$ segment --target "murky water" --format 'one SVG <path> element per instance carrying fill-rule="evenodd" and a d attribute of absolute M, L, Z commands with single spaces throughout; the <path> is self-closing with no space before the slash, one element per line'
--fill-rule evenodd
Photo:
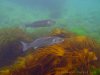
<path fill-rule="evenodd" d="M 93 37 L 96 36 L 98 38 L 100 34 L 100 17 L 99 12 L 100 14 L 100 1 L 98 0 L 8 0 L 1 0 L 0 3 L 0 27 L 5 27 L 20 26 L 29 23 L 39 20 L 48 19 L 53 19 L 57 21 L 60 20 L 59 26 L 60 25 L 62 27 L 66 26 L 66 28 L 70 29 L 70 30 L 79 34 L 89 34 Z"/>
<path fill-rule="evenodd" d="M 21 41 L 31 41 L 33 37 L 34 38 L 35 38 L 39 37 L 44 36 L 49 33 L 49 31 L 53 28 L 63 28 L 67 30 L 67 29 L 71 32 L 73 32 L 79 35 L 82 35 L 90 37 L 94 39 L 95 39 L 100 42 L 100 0 L 0 0 L 0 58 L 1 56 L 0 61 L 2 61 L 2 63 L 0 63 L 1 64 L 6 61 L 9 61 L 7 57 L 9 57 L 9 59 L 16 59 L 11 57 L 14 56 L 13 55 L 16 55 L 13 57 L 21 56 L 19 55 L 23 52 L 20 51 L 16 52 L 12 52 L 12 56 L 10 54 L 9 50 L 11 50 L 13 51 L 15 47 L 19 50 L 22 50 L 19 48 L 15 46 L 18 45 L 19 47 L 19 42 L 13 44 L 12 41 L 18 40 Z M 43 20 L 51 20 L 56 21 L 56 24 L 52 23 L 55 25 L 51 27 L 49 27 L 50 23 Z M 42 26 L 42 28 L 33 28 L 37 25 L 39 25 L 41 22 L 42 24 L 40 25 L 47 24 L 47 27 L 43 26 L 45 27 Z M 28 24 L 32 26 L 31 27 L 29 28 L 25 28 L 25 25 L 29 25 Z M 24 29 L 22 30 L 18 29 L 12 29 L 15 27 L 20 28 Z M 23 31 L 24 30 L 27 30 L 25 31 L 31 33 L 31 35 L 28 34 Z M 5 55 L 5 57 L 2 53 L 2 51 Z M 4 58 L 6 58 L 7 59 L 3 61 Z M 10 45 L 9 46 L 7 45 L 6 44 L 6 43 Z M 34 24 L 35 26 L 33 26 L 31 25 Z M 9 56 L 6 56 L 8 53 Z M 36 23 L 38 22 L 39 20 L 39 23 Z M 44 21 L 46 23 L 43 23 Z M 29 36 L 31 37 L 26 37 Z M 7 53 L 6 51 L 7 49 Z M 19 34 L 16 34 L 17 33 Z M 32 36 L 33 35 L 35 36 Z M 8 43 L 9 42 L 11 43 Z M 12 49 L 9 49 L 10 48 Z M 1 50 L 2 49 L 4 50 Z M 17 53 L 19 54 L 16 54 Z"/>

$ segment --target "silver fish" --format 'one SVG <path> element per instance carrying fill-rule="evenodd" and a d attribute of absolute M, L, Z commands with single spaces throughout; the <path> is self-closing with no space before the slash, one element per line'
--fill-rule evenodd
<path fill-rule="evenodd" d="M 64 39 L 59 37 L 53 36 L 51 37 L 45 37 L 39 38 L 34 41 L 31 43 L 26 43 L 22 41 L 21 42 L 21 43 L 23 47 L 23 51 L 26 51 L 30 48 L 34 48 L 35 49 L 47 46 L 59 43 L 64 41 Z"/>
<path fill-rule="evenodd" d="M 24 27 L 30 27 L 34 28 L 45 27 L 53 26 L 56 22 L 52 20 L 39 20 L 41 21 L 36 21 L 32 23 L 24 25 L 26 26 Z"/>

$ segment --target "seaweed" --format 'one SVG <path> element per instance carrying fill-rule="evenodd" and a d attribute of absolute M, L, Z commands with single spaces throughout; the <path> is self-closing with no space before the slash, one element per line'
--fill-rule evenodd
<path fill-rule="evenodd" d="M 64 75 L 64 74 L 67 75 L 91 75 L 90 65 L 91 66 L 96 66 L 91 63 L 91 62 L 95 62 L 97 59 L 96 54 L 95 56 L 95 52 L 90 50 L 90 45 L 89 48 L 86 47 L 87 43 L 84 47 L 84 45 L 82 45 L 83 47 L 84 48 L 79 48 L 79 50 L 76 50 L 76 46 L 75 49 L 73 46 L 72 50 L 73 48 L 72 52 L 70 49 L 66 48 L 67 46 L 65 45 L 69 44 L 70 46 L 70 43 L 68 43 L 68 40 L 65 40 L 63 43 L 59 44 L 57 44 L 43 48 L 38 49 L 24 57 L 18 59 L 14 65 L 12 65 L 12 67 L 8 70 L 10 70 L 10 74 L 15 75 L 31 75 L 35 74 L 36 75 Z M 85 42 L 84 41 L 83 37 L 80 38 L 82 39 L 78 41 L 81 41 L 81 43 Z M 75 37 L 73 41 L 74 44 L 75 40 L 77 41 L 77 39 L 75 38 L 79 38 L 77 37 Z M 93 46 L 94 48 L 94 44 L 92 44 L 91 47 Z M 78 42 L 76 42 L 76 44 L 78 43 Z M 71 44 L 70 48 L 72 46 Z M 72 41 L 71 42 L 72 44 Z"/>
<path fill-rule="evenodd" d="M 70 38 L 66 37 L 65 36 L 64 38 L 64 42 L 57 44 L 56 44 L 49 46 L 37 49 L 35 51 L 31 52 L 28 54 L 22 57 L 18 57 L 18 58 L 15 62 L 14 64 L 13 64 L 8 68 L 0 70 L 2 73 L 1 75 L 34 75 L 32 74 L 37 75 L 91 75 L 95 73 L 95 70 L 91 70 L 91 66 L 96 67 L 96 62 L 98 58 L 96 55 L 95 50 L 98 49 L 99 49 L 98 46 L 99 45 L 95 42 L 96 41 L 88 37 L 84 36 L 71 36 Z M 51 32 L 50 36 L 55 35 L 55 36 L 59 34 L 63 33 L 67 36 L 67 32 L 59 29 L 54 30 L 56 31 Z M 68 34 L 70 34 L 69 32 Z M 30 50 L 32 50 L 31 48 Z M 6 74 L 5 73 L 6 70 Z"/>
<path fill-rule="evenodd" d="M 13 60 L 14 61 L 18 56 L 22 55 L 23 51 L 22 52 L 22 47 L 20 43 L 21 40 L 31 40 L 31 36 L 30 38 L 29 35 L 26 33 L 24 33 L 26 32 L 19 28 L 14 27 L 16 28 L 6 28 L 0 29 L 0 67 L 1 67 L 11 64 Z"/>

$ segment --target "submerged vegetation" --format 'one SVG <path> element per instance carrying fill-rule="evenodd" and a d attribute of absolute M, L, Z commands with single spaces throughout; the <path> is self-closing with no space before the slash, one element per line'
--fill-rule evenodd
<path fill-rule="evenodd" d="M 21 55 L 23 54 L 21 53 L 23 53 L 21 49 L 22 49 L 20 42 L 22 40 L 26 40 L 27 41 L 31 40 L 31 37 L 28 36 L 30 35 L 25 32 L 23 32 L 25 31 L 19 28 L 15 28 L 17 27 L 13 28 L 6 28 L 0 29 L 0 67 L 11 64 L 14 59 L 15 61 L 16 57 L 17 57 Z"/>
<path fill-rule="evenodd" d="M 99 62 L 100 64 L 100 57 L 98 53 L 99 50 L 100 52 L 100 49 L 97 43 L 92 39 L 88 37 L 84 36 L 78 36 L 73 33 L 70 32 L 63 29 L 58 29 L 60 28 L 53 29 L 51 33 L 46 35 L 49 36 L 58 36 L 64 38 L 64 42 L 50 46 L 45 47 L 34 50 L 32 49 L 30 49 L 28 50 L 32 52 L 29 52 L 25 55 L 22 56 L 23 52 L 22 51 L 22 47 L 20 43 L 19 44 L 20 40 L 29 41 L 34 40 L 32 39 L 34 35 L 35 34 L 31 35 L 24 30 L 19 28 L 6 28 L 0 30 L 0 34 L 2 38 L 0 38 L 0 62 L 1 60 L 0 65 L 2 66 L 5 66 L 0 69 L 0 75 L 37 75 L 94 75 L 92 74 L 96 75 L 99 73 L 98 66 L 100 67 Z M 7 66 L 1 65 L 1 64 L 5 62 L 5 61 L 8 62 L 5 64 L 9 65 L 9 66 Z M 2 60 L 6 58 L 8 59 L 6 60 L 4 61 Z M 12 61 L 15 61 L 12 64 L 12 66 L 11 64 Z M 41 32 L 40 34 L 38 33 L 37 35 L 41 35 Z M 12 59 L 15 59 L 16 56 L 16 60 L 14 60 Z M 6 61 L 11 61 L 11 62 L 9 62 Z M 9 64 L 7 64 L 10 63 L 10 65 Z M 12 56 L 9 56 L 10 55 Z"/>
<path fill-rule="evenodd" d="M 100 75 L 100 0 L 0 0 L 0 75 Z M 34 41 L 36 39 L 43 37 L 48 37 L 55 36 L 65 39 L 64 40 L 63 42 L 35 49 L 31 48 L 24 52 L 23 49 L 24 45 L 21 44 L 22 40 L 28 46 L 30 42 Z M 50 25 L 54 25 L 51 27 L 41 27 L 41 23 L 43 26 L 48 23 L 51 23 L 49 22 L 43 23 L 46 18 L 47 19 L 51 19 L 57 22 Z M 40 25 L 36 28 L 34 28 L 38 25 Z M 38 22 L 42 20 L 43 21 L 43 22 Z M 29 27 L 26 25 L 30 25 Z M 35 26 L 32 25 L 37 25 Z"/>

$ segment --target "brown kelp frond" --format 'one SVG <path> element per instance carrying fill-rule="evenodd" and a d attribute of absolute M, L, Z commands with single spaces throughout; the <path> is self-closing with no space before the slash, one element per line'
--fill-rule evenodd
<path fill-rule="evenodd" d="M 0 29 L 0 67 L 4 66 L 5 65 L 11 64 L 11 61 L 16 59 L 14 58 L 18 56 L 21 54 L 22 54 L 22 46 L 20 42 L 20 41 L 24 40 L 27 41 L 25 40 L 30 41 L 31 39 L 31 37 L 23 30 L 19 28 L 2 28 L 4 29 Z"/>
<path fill-rule="evenodd" d="M 14 64 L 10 66 L 10 68 L 0 70 L 1 74 L 0 75 L 91 75 L 90 68 L 90 66 L 96 66 L 93 64 L 97 59 L 98 61 L 98 57 L 96 56 L 94 51 L 98 49 L 97 46 L 96 42 L 92 39 L 88 37 L 84 36 L 74 36 L 68 35 L 71 33 L 67 33 L 67 32 L 60 29 L 57 29 L 50 34 L 54 36 L 59 36 L 60 34 L 64 34 L 64 42 L 63 42 L 49 46 L 43 47 L 44 48 L 39 48 L 35 50 L 31 49 L 33 50 L 32 53 L 29 54 L 23 57 L 19 57 Z M 18 39 L 21 39 L 20 36 L 23 36 L 21 35 L 19 36 L 19 34 L 15 37 L 18 37 Z M 21 33 L 23 33 L 22 31 Z M 72 37 L 69 37 L 70 36 Z M 25 38 L 26 40 L 26 37 Z"/>
<path fill-rule="evenodd" d="M 81 50 L 83 51 L 75 52 L 71 53 L 73 52 L 67 52 L 65 56 L 66 57 L 61 58 L 61 59 L 56 66 L 54 70 L 56 71 L 52 72 L 54 73 L 50 72 L 46 75 L 53 75 L 51 74 L 58 75 L 90 75 L 90 68 L 91 64 L 89 63 L 94 59 L 90 59 L 91 57 L 96 58 L 96 57 L 92 51 L 92 53 L 87 50 L 87 53 L 85 53 L 85 50 Z M 95 58 L 94 60 L 96 60 Z"/>
<path fill-rule="evenodd" d="M 73 41 L 71 40 L 68 41 L 67 39 L 63 42 L 59 44 L 57 44 L 50 46 L 42 48 L 36 50 L 32 53 L 27 55 L 27 56 L 19 58 L 14 65 L 12 65 L 10 69 L 7 70 L 9 70 L 8 74 L 5 75 L 79 75 L 79 74 L 82 75 L 91 75 L 90 71 L 90 67 L 91 65 L 94 66 L 91 62 L 93 62 L 98 59 L 97 58 L 94 52 L 90 50 L 89 50 L 90 48 L 90 44 L 88 49 L 87 47 L 87 46 L 82 47 L 81 50 L 79 47 L 78 50 L 74 50 L 77 48 L 72 47 L 74 48 L 67 48 L 66 50 L 67 45 L 70 45 L 70 47 L 76 44 L 73 44 L 73 42 L 80 43 L 77 45 L 83 44 L 85 39 L 87 38 L 85 37 L 81 37 L 82 39 L 80 40 L 78 39 L 79 37 L 75 37 Z M 72 51 L 69 49 L 73 49 Z M 86 45 L 88 45 L 87 43 Z M 10 71 L 10 74 L 9 73 Z"/>
<path fill-rule="evenodd" d="M 32 39 L 29 34 L 28 34 L 23 30 L 19 28 L 2 28 L 4 29 L 0 29 L 0 48 L 10 43 L 16 41 L 20 41 L 25 40 L 23 41 L 28 41 L 32 40 Z M 2 49 L 0 49 L 0 50 L 1 50 Z"/>
<path fill-rule="evenodd" d="M 66 43 L 64 44 L 66 49 L 71 50 L 81 50 L 85 48 L 90 49 L 88 50 L 93 50 L 97 49 L 97 42 L 96 44 L 95 40 L 92 39 L 85 36 L 78 36 L 70 38 L 66 39 L 68 38 L 64 39 L 67 41 L 63 43 Z"/>
<path fill-rule="evenodd" d="M 20 28 L 15 28 L 17 27 L 13 28 L 6 28 L 0 29 L 0 37 L 1 41 L 5 42 L 6 43 L 8 41 L 17 40 L 15 39 L 20 40 L 30 40 L 30 38 L 28 34 L 23 30 Z M 5 41 L 5 39 L 6 39 L 6 40 Z"/>
<path fill-rule="evenodd" d="M 51 35 L 62 37 L 67 38 L 75 36 L 75 34 L 70 32 L 69 31 L 62 28 L 54 28 L 51 33 Z"/>
<path fill-rule="evenodd" d="M 31 64 L 25 67 L 27 68 L 21 69 L 22 70 L 16 69 L 19 71 L 16 71 L 16 70 L 11 73 L 14 75 L 20 75 L 18 74 L 23 75 L 28 75 L 26 74 L 33 75 L 31 74 L 40 75 L 46 75 L 50 74 L 59 75 L 57 74 L 61 75 L 69 73 L 75 72 L 75 74 L 72 75 L 75 75 L 77 73 L 78 74 L 77 70 L 78 71 L 81 72 L 85 72 L 89 75 L 90 69 L 89 70 L 90 64 L 89 62 L 93 60 L 94 59 L 90 59 L 91 56 L 90 53 L 85 54 L 83 49 L 83 52 L 80 53 L 84 56 L 79 56 L 80 52 L 74 53 L 69 52 L 65 53 L 65 54 L 64 56 L 60 56 L 60 57 L 55 55 L 49 54 L 42 56 L 44 57 L 39 57 L 39 58 L 35 64 L 34 61 L 30 63 L 30 62 L 26 64 Z M 86 75 L 86 74 L 83 73 L 82 74 Z M 93 57 L 95 57 L 94 55 Z"/>

